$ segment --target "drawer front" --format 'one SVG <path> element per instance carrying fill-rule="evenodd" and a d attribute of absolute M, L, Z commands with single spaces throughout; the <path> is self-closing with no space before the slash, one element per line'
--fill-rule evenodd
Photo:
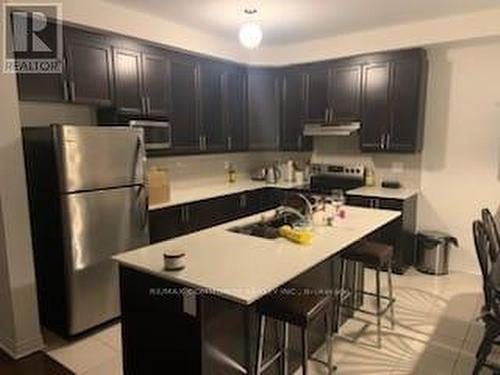
<path fill-rule="evenodd" d="M 395 199 L 382 198 L 361 196 L 348 196 L 347 201 L 348 204 L 354 206 L 372 208 L 389 209 L 387 210 L 403 211 L 403 205 L 404 201 Z"/>

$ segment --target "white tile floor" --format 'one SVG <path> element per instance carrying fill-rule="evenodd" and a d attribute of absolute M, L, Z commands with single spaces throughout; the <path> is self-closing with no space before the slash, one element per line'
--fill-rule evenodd
<path fill-rule="evenodd" d="M 412 269 L 403 276 L 394 275 L 395 295 L 397 299 L 395 311 L 396 323 L 394 331 L 389 330 L 389 321 L 384 321 L 383 346 L 381 350 L 376 348 L 376 328 L 371 326 L 353 343 L 342 337 L 336 338 L 334 345 L 334 358 L 338 368 L 337 374 L 346 374 L 471 374 L 476 349 L 482 336 L 482 326 L 476 319 L 482 302 L 480 276 L 458 273 L 437 277 L 424 275 Z M 122 375 L 121 364 L 120 324 L 114 324 L 92 335 L 75 342 L 68 343 L 52 335 L 47 335 L 48 346 L 47 353 L 52 357 L 77 374 L 94 375 Z M 357 319 L 353 319 L 342 328 L 342 336 L 354 337 L 364 324 Z M 310 361 L 311 374 L 324 374 L 324 368 Z M 369 287 L 373 285 L 374 273 L 368 270 L 366 280 Z M 318 351 L 317 356 L 325 356 L 324 347 Z M 385 285 L 386 274 L 382 274 L 382 285 Z M 500 358 L 500 352 L 493 355 Z M 374 302 L 367 301 L 368 307 Z M 356 318 L 366 318 L 360 314 Z M 492 373 L 485 369 L 484 374 Z"/>

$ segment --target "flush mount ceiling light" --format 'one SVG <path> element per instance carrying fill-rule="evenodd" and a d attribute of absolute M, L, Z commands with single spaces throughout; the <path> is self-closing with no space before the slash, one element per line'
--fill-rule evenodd
<path fill-rule="evenodd" d="M 239 33 L 239 39 L 241 44 L 248 49 L 252 49 L 257 48 L 260 44 L 263 38 L 263 33 L 261 27 L 257 23 L 253 22 L 247 22 L 241 26 Z M 244 12 L 247 15 L 255 15 L 258 11 L 255 9 L 245 9 Z"/>

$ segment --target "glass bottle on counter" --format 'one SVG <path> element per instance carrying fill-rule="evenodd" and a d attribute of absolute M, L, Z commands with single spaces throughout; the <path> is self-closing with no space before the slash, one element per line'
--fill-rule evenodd
<path fill-rule="evenodd" d="M 232 163 L 229 163 L 228 168 L 228 181 L 229 183 L 233 183 L 236 182 L 236 171 Z"/>

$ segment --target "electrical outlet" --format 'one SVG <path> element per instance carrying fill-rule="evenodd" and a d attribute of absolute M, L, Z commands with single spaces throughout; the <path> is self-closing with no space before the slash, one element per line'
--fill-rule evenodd
<path fill-rule="evenodd" d="M 404 163 L 400 162 L 393 162 L 391 166 L 391 172 L 394 173 L 403 173 L 404 171 Z"/>

